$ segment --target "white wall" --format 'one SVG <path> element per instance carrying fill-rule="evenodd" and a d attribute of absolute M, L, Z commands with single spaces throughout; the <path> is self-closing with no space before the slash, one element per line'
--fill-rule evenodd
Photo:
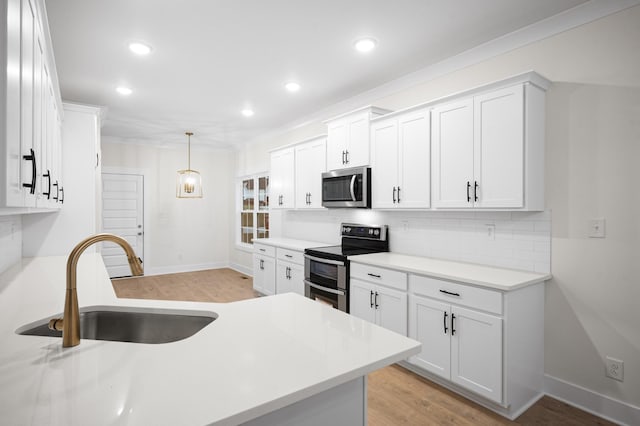
<path fill-rule="evenodd" d="M 203 199 L 177 199 L 175 195 L 176 172 L 187 167 L 187 147 L 169 148 L 133 144 L 105 143 L 103 138 L 102 150 L 103 166 L 105 170 L 111 168 L 143 171 L 145 175 L 145 190 L 149 204 L 144 206 L 149 223 L 145 223 L 145 274 L 150 275 L 228 266 L 230 241 L 229 226 L 233 185 L 232 174 L 233 153 L 228 150 L 207 150 L 191 145 L 191 168 L 200 171 L 203 181 Z"/>
<path fill-rule="evenodd" d="M 632 405 L 631 416 L 640 416 L 640 334 L 636 331 L 640 320 L 640 287 L 638 283 L 640 259 L 640 221 L 636 169 L 640 159 L 640 5 L 624 11 L 463 68 L 391 95 L 368 99 L 368 103 L 384 108 L 399 109 L 530 70 L 536 71 L 554 82 L 547 94 L 546 204 L 551 220 L 551 271 L 554 277 L 547 285 L 545 321 L 545 371 L 551 379 L 568 383 L 569 393 L 563 397 L 578 403 L 580 391 L 603 398 L 587 408 L 605 414 L 611 414 L 601 402 L 606 398 Z M 323 132 L 322 126 L 315 122 L 307 126 L 251 144 L 236 153 L 236 176 L 268 168 L 267 150 Z M 305 222 L 314 223 L 313 232 L 324 230 L 324 235 L 336 227 L 341 215 L 295 212 L 273 214 L 274 236 L 293 234 Z M 454 214 L 445 218 L 425 213 L 416 221 L 407 215 L 410 229 L 414 221 L 425 238 L 449 227 L 458 219 Z M 625 361 L 625 380 L 621 383 L 605 377 L 603 358 L 607 354 Z M 607 239 L 587 239 L 587 218 L 606 217 Z M 427 241 L 424 252 L 448 258 L 444 241 L 435 242 Z M 232 249 L 232 262 L 250 262 L 250 255 Z M 392 222 L 401 231 L 403 218 L 385 213 L 380 220 Z M 451 231 L 456 232 L 467 221 L 488 219 L 481 216 L 475 218 L 462 218 Z M 514 214 L 506 224 L 528 222 L 527 218 Z M 420 248 L 402 243 L 399 249 L 416 252 Z M 640 417 L 622 417 L 623 421 L 639 423 Z M 541 234 L 548 222 L 542 217 Z M 494 257 L 499 258 L 504 255 L 496 252 Z"/>
<path fill-rule="evenodd" d="M 17 215 L 11 216 L 0 216 L 0 273 L 2 273 L 12 265 L 20 260 L 22 255 L 22 225 L 21 216 Z"/>

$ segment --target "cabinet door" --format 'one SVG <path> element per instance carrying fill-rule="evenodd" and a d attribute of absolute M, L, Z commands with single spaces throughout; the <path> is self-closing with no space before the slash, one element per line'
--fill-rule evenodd
<path fill-rule="evenodd" d="M 523 194 L 524 180 L 524 112 L 523 85 L 518 85 L 476 97 L 474 101 L 474 115 L 475 125 L 474 180 L 478 185 L 476 207 L 493 208 L 523 207 L 524 198 Z"/>
<path fill-rule="evenodd" d="M 376 287 L 374 297 L 374 307 L 376 310 L 376 323 L 380 326 L 405 336 L 407 335 L 407 293 L 381 287 Z"/>
<path fill-rule="evenodd" d="M 294 291 L 293 283 L 290 277 L 291 264 L 285 262 L 277 261 L 276 278 L 276 294 L 280 294 Z"/>
<path fill-rule="evenodd" d="M 22 184 L 37 185 L 33 178 L 33 172 L 34 162 L 38 161 L 34 145 L 34 130 L 40 124 L 34 120 L 34 116 L 36 107 L 34 103 L 36 88 L 35 86 L 38 66 L 35 59 L 42 60 L 36 53 L 36 28 L 37 24 L 35 8 L 31 0 L 22 0 L 21 30 L 21 86 L 20 97 L 21 111 L 20 115 L 21 131 L 21 146 L 22 156 L 34 154 L 32 160 L 23 160 L 21 164 L 21 184 L 24 194 L 24 206 L 35 207 L 36 201 L 35 195 L 30 194 L 30 188 L 25 188 Z"/>
<path fill-rule="evenodd" d="M 263 294 L 270 295 L 275 294 L 276 287 L 275 266 L 275 259 L 259 255 L 254 255 L 254 266 L 253 289 Z"/>
<path fill-rule="evenodd" d="M 434 108 L 432 112 L 432 159 L 433 181 L 432 190 L 434 208 L 463 208 L 472 207 L 473 183 L 473 99 L 469 98 Z"/>
<path fill-rule="evenodd" d="M 453 307 L 451 313 L 455 316 L 452 320 L 451 355 L 451 380 L 456 383 L 489 399 L 500 403 L 502 399 L 502 318 L 459 307 Z"/>
<path fill-rule="evenodd" d="M 300 145 L 295 148 L 295 172 L 296 176 L 295 183 L 296 192 L 295 203 L 296 208 L 321 208 L 321 188 L 322 186 L 321 175 L 326 169 L 326 138 L 321 138 L 316 140 Z"/>
<path fill-rule="evenodd" d="M 377 122 L 372 125 L 371 130 L 372 186 L 372 208 L 395 208 L 397 204 L 398 160 L 398 128 L 396 119 Z"/>
<path fill-rule="evenodd" d="M 370 132 L 369 113 L 356 114 L 347 120 L 347 133 L 346 156 L 346 167 L 366 166 L 370 164 L 370 149 L 369 145 L 370 141 Z"/>
<path fill-rule="evenodd" d="M 430 119 L 428 110 L 421 110 L 400 117 L 398 121 L 399 157 L 398 208 L 428 208 L 430 204 Z"/>
<path fill-rule="evenodd" d="M 273 201 L 269 207 L 276 209 L 293 208 L 295 204 L 294 182 L 295 176 L 294 148 L 282 149 L 271 154 L 271 187 L 273 190 Z"/>
<path fill-rule="evenodd" d="M 409 336 L 422 343 L 421 353 L 410 358 L 409 362 L 446 379 L 450 379 L 451 364 L 450 349 L 450 305 L 419 296 L 409 295 L 409 314 L 408 318 Z"/>
<path fill-rule="evenodd" d="M 339 121 L 328 123 L 327 149 L 326 158 L 326 162 L 327 170 L 333 170 L 346 167 L 345 160 L 345 153 L 347 142 L 347 125 L 345 120 L 339 120 Z"/>
<path fill-rule="evenodd" d="M 350 314 L 375 324 L 376 318 L 376 312 L 374 308 L 374 287 L 368 283 L 358 280 L 350 279 Z"/>
<path fill-rule="evenodd" d="M 300 265 L 295 264 L 291 264 L 290 267 L 291 268 L 289 273 L 290 275 L 291 288 L 293 292 L 303 296 L 305 295 L 304 288 L 304 268 Z"/>

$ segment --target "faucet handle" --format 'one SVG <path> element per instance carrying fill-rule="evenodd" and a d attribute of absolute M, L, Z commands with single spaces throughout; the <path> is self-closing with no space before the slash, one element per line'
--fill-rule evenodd
<path fill-rule="evenodd" d="M 49 330 L 62 331 L 63 329 L 63 318 L 54 318 L 49 321 L 48 326 Z"/>

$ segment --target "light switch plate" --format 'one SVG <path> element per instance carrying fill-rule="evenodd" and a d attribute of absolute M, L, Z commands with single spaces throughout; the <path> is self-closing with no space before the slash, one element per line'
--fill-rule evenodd
<path fill-rule="evenodd" d="M 605 238 L 606 233 L 605 232 L 605 218 L 598 218 L 589 220 L 589 238 Z"/>

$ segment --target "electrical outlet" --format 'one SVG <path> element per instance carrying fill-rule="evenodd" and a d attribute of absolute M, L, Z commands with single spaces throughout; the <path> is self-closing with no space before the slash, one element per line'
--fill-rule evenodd
<path fill-rule="evenodd" d="M 401 221 L 402 226 L 402 230 L 404 231 L 408 231 L 409 229 L 409 222 L 406 220 L 402 220 L 404 221 Z"/>
<path fill-rule="evenodd" d="M 486 235 L 489 240 L 495 240 L 495 224 L 486 224 Z"/>
<path fill-rule="evenodd" d="M 593 219 L 589 220 L 589 238 L 605 238 L 605 218 L 599 218 L 597 219 Z"/>
<path fill-rule="evenodd" d="M 624 361 L 620 360 L 608 356 L 605 358 L 606 372 L 606 376 L 611 378 L 622 382 L 624 378 Z"/>

